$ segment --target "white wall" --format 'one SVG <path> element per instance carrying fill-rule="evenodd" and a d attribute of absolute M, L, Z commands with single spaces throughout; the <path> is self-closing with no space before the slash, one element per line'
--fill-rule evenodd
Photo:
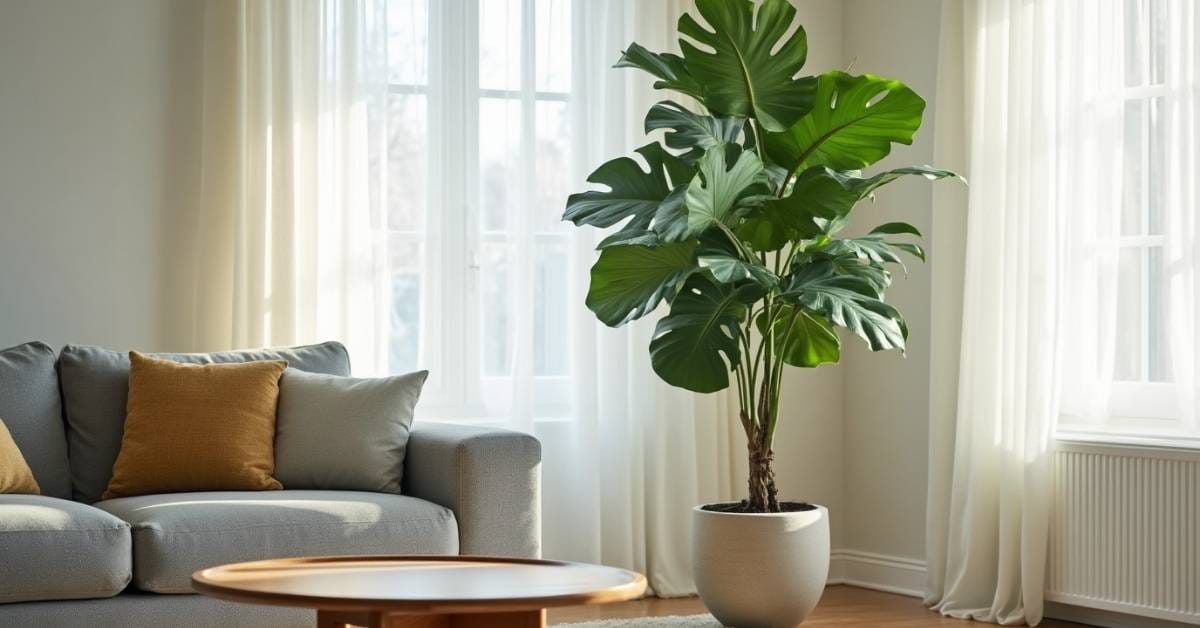
<path fill-rule="evenodd" d="M 162 302 L 172 293 L 163 270 L 172 258 L 170 231 L 173 218 L 195 195 L 196 126 L 202 3 L 185 0 L 107 0 L 103 2 L 48 1 L 0 3 L 0 348 L 36 338 L 57 346 L 68 342 L 159 349 L 169 323 Z"/>
<path fill-rule="evenodd" d="M 913 260 L 907 278 L 898 272 L 887 299 L 905 314 L 910 333 L 906 358 L 895 352 L 871 354 L 857 340 L 845 355 L 844 515 L 842 548 L 904 558 L 924 559 L 925 512 L 928 451 L 931 274 L 929 266 Z M 932 163 L 934 106 L 941 4 L 939 0 L 848 0 L 842 4 L 843 59 L 853 65 L 853 72 L 878 74 L 902 80 L 928 101 L 924 124 L 912 147 L 897 147 L 877 168 Z M 898 220 L 911 223 L 927 235 L 932 231 L 932 185 L 953 185 L 916 179 L 895 183 L 879 192 L 875 206 L 860 206 L 852 228 L 865 230 L 881 223 Z"/>

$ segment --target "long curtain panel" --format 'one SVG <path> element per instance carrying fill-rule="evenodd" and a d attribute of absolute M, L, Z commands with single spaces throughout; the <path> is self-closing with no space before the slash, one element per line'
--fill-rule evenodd
<path fill-rule="evenodd" d="M 936 197 L 935 247 L 952 245 L 932 258 L 937 292 L 963 295 L 959 312 L 951 302 L 933 304 L 943 334 L 935 342 L 927 537 L 928 569 L 926 603 L 946 615 L 1004 624 L 1037 624 L 1042 618 L 1051 488 L 1050 462 L 1056 426 L 1068 421 L 1100 430 L 1128 423 L 1182 437 L 1195 432 L 1196 224 L 1196 14 L 1191 2 L 1168 0 L 978 0 L 944 4 L 936 134 L 939 161 L 959 166 L 971 182 L 967 198 L 951 194 Z M 955 212 L 966 212 L 964 258 L 952 246 L 964 227 Z"/>
<path fill-rule="evenodd" d="M 203 213 L 194 232 L 205 263 L 197 265 L 193 350 L 337 340 L 347 343 L 358 377 L 427 368 L 431 371 L 417 419 L 484 423 L 531 432 L 543 440 L 543 547 L 545 556 L 630 567 L 645 572 L 659 595 L 692 594 L 689 551 L 690 508 L 699 503 L 732 497 L 730 400 L 724 394 L 700 396 L 666 386 L 651 372 L 647 351 L 653 320 L 614 330 L 597 323 L 583 304 L 599 234 L 558 221 L 567 193 L 586 189 L 585 176 L 598 165 L 645 143 L 641 118 L 657 96 L 647 77 L 612 68 L 621 50 L 634 40 L 653 49 L 674 49 L 674 25 L 687 3 L 626 0 L 381 0 L 244 2 L 211 0 L 206 24 Z"/>

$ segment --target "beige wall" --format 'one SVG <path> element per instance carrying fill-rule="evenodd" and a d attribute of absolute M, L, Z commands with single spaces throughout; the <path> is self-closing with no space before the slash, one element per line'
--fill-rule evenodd
<path fill-rule="evenodd" d="M 907 558 L 924 559 L 924 550 L 929 404 L 931 271 L 929 265 L 912 261 L 907 279 L 899 271 L 887 299 L 905 314 L 910 333 L 906 358 L 895 352 L 872 354 L 857 341 L 845 357 L 844 514 L 842 548 Z M 928 100 L 924 126 L 911 147 L 898 147 L 878 168 L 933 163 L 933 109 L 936 86 L 941 0 L 848 0 L 843 3 L 843 56 L 856 73 L 871 73 L 901 79 Z M 860 206 L 852 228 L 865 230 L 884 222 L 899 220 L 911 223 L 928 236 L 933 225 L 931 209 L 933 183 L 916 179 L 896 183 L 879 192 L 875 205 Z"/>
<path fill-rule="evenodd" d="M 780 421 L 776 436 L 776 472 L 781 498 L 821 503 L 830 509 L 833 547 L 840 547 L 843 534 L 843 408 L 842 397 L 844 368 L 840 366 L 824 366 L 817 369 L 789 369 L 785 372 Z M 801 23 L 805 25 L 809 47 L 805 72 L 817 73 L 842 67 L 842 0 L 806 0 L 797 4 Z M 738 446 L 744 446 L 744 439 L 738 438 Z M 738 467 L 744 476 L 746 469 Z"/>
<path fill-rule="evenodd" d="M 154 349 L 160 346 L 168 322 L 162 303 L 170 292 L 163 268 L 172 255 L 167 235 L 178 209 L 194 196 L 198 83 L 202 3 L 185 0 L 107 0 L 103 2 L 47 2 L 0 2 L 0 299 L 0 347 L 38 338 L 56 346 L 68 342 Z"/>

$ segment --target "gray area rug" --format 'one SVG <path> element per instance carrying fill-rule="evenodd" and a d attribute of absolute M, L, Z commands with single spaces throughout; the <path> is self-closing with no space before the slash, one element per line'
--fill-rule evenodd
<path fill-rule="evenodd" d="M 639 618 L 615 619 L 563 624 L 556 624 L 555 628 L 680 628 L 723 628 L 711 615 L 704 614 L 702 615 L 653 617 Z"/>

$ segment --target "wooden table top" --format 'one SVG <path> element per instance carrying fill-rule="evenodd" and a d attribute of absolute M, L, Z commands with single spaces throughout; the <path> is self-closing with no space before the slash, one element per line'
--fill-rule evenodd
<path fill-rule="evenodd" d="M 642 574 L 604 566 L 544 560 L 458 556 L 348 556 L 267 560 L 223 565 L 193 573 L 193 588 L 206 595 L 240 602 L 325 609 L 352 610 L 380 610 L 414 613 L 447 613 L 515 611 L 624 601 L 640 597 L 647 586 Z"/>

